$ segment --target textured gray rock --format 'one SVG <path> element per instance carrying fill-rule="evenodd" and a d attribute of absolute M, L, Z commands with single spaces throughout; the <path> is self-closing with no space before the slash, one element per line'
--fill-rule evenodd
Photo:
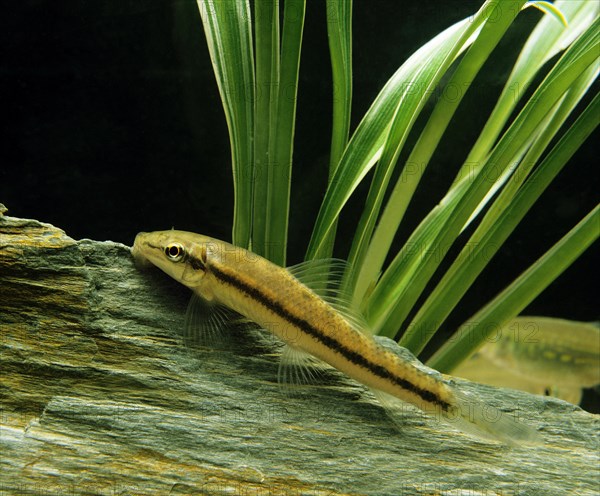
<path fill-rule="evenodd" d="M 328 373 L 321 385 L 305 388 L 299 395 L 290 395 L 278 388 L 276 347 L 267 339 L 232 329 L 231 343 L 215 348 L 186 349 L 182 344 L 181 332 L 188 291 L 156 270 L 139 271 L 132 263 L 128 247 L 110 242 L 76 241 L 49 224 L 3 216 L 0 209 L 1 453 L 0 494 L 78 494 L 91 495 L 196 494 L 418 495 L 423 494 L 499 495 L 598 494 L 600 418 L 563 401 L 459 381 L 464 389 L 506 412 L 514 412 L 541 432 L 545 445 L 514 448 L 468 437 L 408 407 L 399 430 L 364 388 L 334 372 Z"/>

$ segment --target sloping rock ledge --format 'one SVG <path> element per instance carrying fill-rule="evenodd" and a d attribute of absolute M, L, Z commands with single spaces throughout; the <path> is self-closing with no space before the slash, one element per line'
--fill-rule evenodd
<path fill-rule="evenodd" d="M 374 495 L 497 495 L 598 494 L 600 479 L 600 418 L 560 400 L 460 381 L 462 387 L 506 412 L 518 411 L 521 418 L 538 429 L 546 442 L 541 446 L 510 447 L 468 437 L 408 408 L 402 429 L 395 427 L 369 393 L 361 386 L 332 372 L 320 386 L 308 387 L 298 395 L 285 394 L 276 384 L 277 356 L 270 342 L 232 330 L 232 343 L 213 349 L 188 350 L 182 345 L 181 332 L 188 291 L 156 270 L 140 271 L 133 265 L 128 247 L 113 242 L 75 241 L 50 224 L 4 216 L 0 209 L 0 297 L 1 367 L 0 494 L 148 495 L 152 494 L 301 495 L 369 494 Z"/>

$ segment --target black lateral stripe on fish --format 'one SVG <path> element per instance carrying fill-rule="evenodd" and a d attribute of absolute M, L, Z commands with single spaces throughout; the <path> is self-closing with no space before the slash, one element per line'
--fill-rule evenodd
<path fill-rule="evenodd" d="M 235 276 L 224 272 L 213 266 L 209 271 L 225 283 L 230 284 L 284 319 L 289 323 L 298 327 L 308 334 L 314 337 L 327 346 L 336 351 L 355 364 L 365 368 L 382 378 L 389 380 L 406 390 L 419 396 L 425 401 L 438 405 L 445 411 L 452 406 L 433 392 L 419 387 L 407 380 L 399 377 L 381 365 L 374 364 L 358 353 L 349 349 L 333 337 L 329 336 L 305 320 L 291 313 L 280 304 L 272 300 L 258 289 L 251 287 Z"/>

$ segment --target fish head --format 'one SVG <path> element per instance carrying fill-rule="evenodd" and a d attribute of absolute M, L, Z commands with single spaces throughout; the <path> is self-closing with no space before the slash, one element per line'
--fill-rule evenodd
<path fill-rule="evenodd" d="M 206 236 L 189 232 L 174 230 L 141 233 L 136 236 L 131 252 L 136 263 L 143 265 L 152 264 L 159 268 L 174 279 L 194 290 L 200 290 L 207 271 L 208 258 L 214 240 Z"/>

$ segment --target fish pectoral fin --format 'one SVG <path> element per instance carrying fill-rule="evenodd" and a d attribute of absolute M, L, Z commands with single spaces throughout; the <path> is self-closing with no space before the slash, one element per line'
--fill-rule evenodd
<path fill-rule="evenodd" d="M 333 258 L 320 259 L 307 261 L 287 268 L 293 276 L 319 296 L 345 318 L 354 329 L 367 334 L 371 333 L 364 317 L 353 303 L 351 293 L 342 289 L 342 280 L 345 274 L 352 270 L 346 261 Z"/>
<path fill-rule="evenodd" d="M 243 316 L 231 310 L 224 306 L 214 302 L 210 302 L 194 294 L 191 298 L 186 311 L 184 327 L 184 343 L 188 346 L 194 347 L 201 346 L 215 346 L 224 341 L 227 334 L 226 330 L 229 326 L 234 325 L 241 320 L 246 320 Z"/>
<path fill-rule="evenodd" d="M 302 386 L 316 383 L 323 370 L 331 368 L 331 366 L 310 354 L 286 344 L 282 350 L 278 373 L 278 383 L 284 389 L 291 390 L 291 386 Z"/>

